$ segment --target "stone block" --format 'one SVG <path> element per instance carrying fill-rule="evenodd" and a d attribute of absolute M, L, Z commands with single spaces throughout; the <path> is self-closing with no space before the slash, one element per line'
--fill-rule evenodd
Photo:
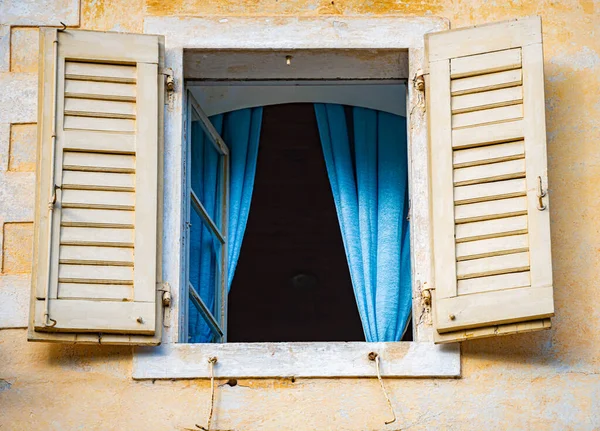
<path fill-rule="evenodd" d="M 27 326 L 27 321 L 29 305 L 30 289 L 31 278 L 29 274 L 18 274 L 14 275 L 0 275 L 0 304 L 3 304 L 0 308 L 0 329 L 9 328 L 18 328 Z"/>
<path fill-rule="evenodd" d="M 4 223 L 3 228 L 2 259 L 2 274 L 10 274 L 31 273 L 33 245 L 33 222 L 19 222 L 17 223 Z"/>
<path fill-rule="evenodd" d="M 39 38 L 39 32 L 38 28 L 24 27 L 22 28 L 16 27 L 11 28 L 10 45 L 10 70 L 13 72 L 37 72 L 38 68 Z"/>
<path fill-rule="evenodd" d="M 9 67 L 10 53 L 10 26 L 6 25 L 0 25 L 0 72 L 8 71 Z"/>
<path fill-rule="evenodd" d="M 0 2 L 0 24 L 32 26 L 61 26 L 60 21 L 64 22 L 68 26 L 79 26 L 79 0 L 4 0 Z"/>
<path fill-rule="evenodd" d="M 28 123 L 24 124 L 11 124 L 10 133 L 8 170 L 18 172 L 34 172 L 36 165 L 36 153 L 37 127 L 36 123 Z"/>

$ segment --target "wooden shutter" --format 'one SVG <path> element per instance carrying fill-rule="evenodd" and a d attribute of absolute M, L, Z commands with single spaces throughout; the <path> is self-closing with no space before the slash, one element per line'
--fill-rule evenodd
<path fill-rule="evenodd" d="M 158 253 L 159 149 L 162 133 L 162 80 L 159 75 L 162 39 L 158 36 L 47 29 L 41 29 L 38 124 L 39 128 L 34 264 L 32 282 L 32 303 L 29 338 L 35 340 L 143 344 L 157 344 L 160 340 L 161 306 L 157 289 Z"/>
<path fill-rule="evenodd" d="M 431 206 L 435 278 L 434 315 L 437 342 L 448 342 L 486 336 L 548 328 L 554 311 L 550 241 L 546 146 L 543 63 L 541 20 L 535 17 L 494 24 L 430 34 L 426 38 L 426 49 L 429 66 L 427 97 L 431 169 Z"/>

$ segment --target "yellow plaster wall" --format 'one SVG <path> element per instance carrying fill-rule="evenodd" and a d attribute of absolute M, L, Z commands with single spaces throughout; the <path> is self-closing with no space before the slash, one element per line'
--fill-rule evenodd
<path fill-rule="evenodd" d="M 349 0 L 80 0 L 80 27 L 88 29 L 142 32 L 145 16 L 264 15 L 314 16 L 319 15 L 434 15 L 448 18 L 453 28 L 535 14 L 543 17 L 545 51 L 546 103 L 556 315 L 551 331 L 463 343 L 463 378 L 455 380 L 391 380 L 386 383 L 400 420 L 385 427 L 389 414 L 376 379 L 284 380 L 240 380 L 238 386 L 218 386 L 214 429 L 239 430 L 600 430 L 600 202 L 600 2 L 589 0 L 492 1 L 488 0 Z M 205 422 L 210 385 L 205 381 L 131 381 L 132 348 L 75 346 L 26 343 L 25 329 L 0 329 L 0 430 L 183 430 Z M 0 174 L 0 221 L 3 225 L 3 271 L 21 272 L 30 257 L 32 209 L 17 209 L 22 204 L 4 189 L 24 175 L 29 175 L 31 127 L 15 126 L 6 133 L 15 141 L 2 147 L 19 153 L 4 155 Z M 33 73 L 37 47 L 31 41 L 36 29 L 11 28 L 9 67 L 0 72 L 0 84 Z M 5 105 L 0 110 L 0 126 L 14 121 Z M 23 180 L 26 196 L 33 193 L 33 181 Z M 12 275 L 3 273 L 0 289 L 6 289 Z"/>

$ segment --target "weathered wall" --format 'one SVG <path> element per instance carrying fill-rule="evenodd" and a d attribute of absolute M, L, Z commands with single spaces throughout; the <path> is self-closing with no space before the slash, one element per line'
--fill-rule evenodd
<path fill-rule="evenodd" d="M 544 28 L 548 143 L 556 314 L 551 331 L 463 343 L 463 379 L 453 380 L 394 380 L 387 383 L 400 420 L 387 428 L 383 423 L 390 415 L 376 380 L 244 380 L 234 387 L 222 386 L 217 389 L 216 427 L 220 429 L 260 430 L 300 429 L 365 430 L 384 429 L 587 430 L 600 429 L 600 295 L 598 276 L 600 269 L 600 146 L 600 2 L 594 0 L 487 1 L 397 0 L 223 0 L 210 2 L 199 0 L 0 0 L 0 263 L 0 328 L 0 360 L 0 427 L 4 430 L 178 430 L 204 423 L 210 383 L 203 381 L 131 381 L 132 350 L 128 348 L 69 346 L 26 343 L 25 325 L 29 288 L 33 212 L 37 67 L 37 26 L 60 24 L 89 29 L 141 32 L 146 16 L 257 15 L 339 15 L 341 20 L 348 15 L 432 15 L 446 17 L 456 27 L 536 14 L 542 15 Z"/>

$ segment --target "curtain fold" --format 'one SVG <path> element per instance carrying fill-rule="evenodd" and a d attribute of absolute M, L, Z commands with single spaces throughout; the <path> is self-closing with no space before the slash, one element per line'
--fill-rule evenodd
<path fill-rule="evenodd" d="M 406 118 L 392 114 L 360 107 L 345 108 L 341 105 L 331 104 L 315 104 L 315 110 L 325 161 L 334 199 L 358 308 L 367 341 L 400 341 L 406 329 L 411 312 L 411 275 L 408 212 L 408 191 Z"/>
<path fill-rule="evenodd" d="M 255 175 L 262 118 L 262 106 L 234 111 L 209 117 L 211 122 L 230 149 L 229 166 L 230 185 L 229 192 L 229 218 L 227 238 L 228 258 L 227 288 L 230 288 L 239 256 L 249 214 Z M 191 217 L 189 278 L 208 308 L 215 314 L 215 285 L 218 277 L 219 245 L 205 225 L 200 216 L 192 210 Z M 221 202 L 219 202 L 219 157 L 199 123 L 192 122 L 191 163 L 191 186 L 213 220 L 217 221 Z M 188 321 L 188 342 L 197 343 L 210 342 L 212 338 L 212 331 L 201 314 L 190 301 Z"/>

